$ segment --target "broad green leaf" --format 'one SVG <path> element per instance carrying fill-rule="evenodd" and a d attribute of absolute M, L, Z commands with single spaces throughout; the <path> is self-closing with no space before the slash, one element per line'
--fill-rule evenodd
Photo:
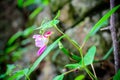
<path fill-rule="evenodd" d="M 119 5 L 115 7 L 107 13 L 96 23 L 88 34 L 85 39 L 86 42 L 89 38 L 90 37 L 96 33 L 102 26 L 106 24 L 107 23 L 105 23 L 110 16 L 120 7 L 120 5 Z"/>
<path fill-rule="evenodd" d="M 73 80 L 84 80 L 85 76 L 84 75 L 80 75 L 78 76 Z"/>
<path fill-rule="evenodd" d="M 7 79 L 9 80 L 19 80 L 24 76 L 26 76 L 27 71 L 28 73 L 28 67 L 27 69 L 21 70 L 20 70 L 16 72 L 11 76 Z"/>
<path fill-rule="evenodd" d="M 52 80 L 63 80 L 64 76 L 64 74 L 59 75 L 57 76 Z"/>
<path fill-rule="evenodd" d="M 45 23 L 44 23 L 39 27 L 35 29 L 40 29 L 44 31 L 45 30 L 52 27 L 60 22 L 58 21 L 60 20 L 53 20 L 49 21 Z"/>
<path fill-rule="evenodd" d="M 47 48 L 42 54 L 34 63 L 30 69 L 28 73 L 28 75 L 30 75 L 32 71 L 33 72 L 35 69 L 39 64 L 50 52 L 57 44 L 61 39 L 65 37 L 65 35 L 64 35 L 59 38 L 49 46 Z"/>
<path fill-rule="evenodd" d="M 96 51 L 96 47 L 94 46 L 92 46 L 88 51 L 86 55 L 85 55 L 83 59 L 84 59 L 84 64 L 87 65 L 92 64 L 94 60 L 94 58 Z M 80 63 L 82 66 L 82 61 Z"/>
<path fill-rule="evenodd" d="M 24 32 L 20 31 L 16 33 L 9 39 L 7 44 L 10 45 L 17 39 L 21 36 L 22 36 L 22 33 Z"/>
<path fill-rule="evenodd" d="M 93 63 L 95 54 L 96 52 L 96 47 L 94 46 L 92 46 L 88 51 L 86 55 L 85 55 L 83 59 L 84 59 L 84 62 L 85 66 L 86 66 Z M 82 61 L 82 60 L 78 63 L 72 64 L 68 64 L 64 66 L 67 67 L 71 69 L 79 68 L 83 66 Z"/>
<path fill-rule="evenodd" d="M 80 68 L 82 66 L 78 63 L 74 63 L 76 64 L 68 64 L 64 66 L 68 68 L 71 69 Z"/>
<path fill-rule="evenodd" d="M 23 0 L 17 0 L 17 3 L 18 7 L 21 7 L 19 8 L 23 7 Z"/>
<path fill-rule="evenodd" d="M 32 13 L 31 13 L 29 17 L 30 19 L 34 19 L 42 10 L 44 8 L 41 7 L 36 8 Z"/>
<path fill-rule="evenodd" d="M 118 70 L 118 71 L 113 78 L 113 80 L 120 80 L 120 70 Z"/>

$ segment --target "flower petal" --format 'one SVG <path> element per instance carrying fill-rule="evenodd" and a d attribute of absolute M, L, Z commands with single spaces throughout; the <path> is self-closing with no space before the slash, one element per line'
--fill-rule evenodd
<path fill-rule="evenodd" d="M 33 38 L 37 39 L 38 38 L 42 38 L 42 36 L 38 34 L 33 35 Z"/>
<path fill-rule="evenodd" d="M 47 31 L 44 35 L 44 37 L 48 38 L 51 34 L 52 35 L 53 32 L 51 31 Z"/>
<path fill-rule="evenodd" d="M 49 40 L 48 38 L 44 38 L 44 37 L 40 39 L 36 39 L 35 42 L 35 46 L 37 47 L 41 47 L 45 45 L 47 45 L 47 44 Z"/>
<path fill-rule="evenodd" d="M 39 56 L 43 53 L 47 46 L 45 45 L 39 49 L 37 53 L 37 56 Z"/>

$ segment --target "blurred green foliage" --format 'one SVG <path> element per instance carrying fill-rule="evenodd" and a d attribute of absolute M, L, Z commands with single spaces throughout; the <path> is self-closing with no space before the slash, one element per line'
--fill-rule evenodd
<path fill-rule="evenodd" d="M 85 76 L 84 75 L 80 75 L 76 77 L 75 80 L 84 80 Z"/>
<path fill-rule="evenodd" d="M 28 68 L 21 70 L 15 71 L 17 70 L 15 70 L 17 66 L 16 66 L 12 64 L 8 64 L 7 67 L 7 69 L 5 73 L 1 75 L 0 74 L 0 79 L 4 78 L 4 80 L 20 80 L 20 78 L 23 78 L 21 77 L 26 76 L 28 79 L 29 80 L 29 79 L 26 74 L 28 72 Z"/>
<path fill-rule="evenodd" d="M 22 8 L 27 7 L 33 8 L 32 7 L 34 4 L 36 7 L 35 11 L 34 9 L 33 12 L 29 15 L 29 19 L 34 19 L 44 8 L 44 7 L 48 5 L 50 1 L 48 0 L 17 0 L 18 7 Z"/>
<path fill-rule="evenodd" d="M 35 26 L 32 26 L 25 29 L 26 30 L 16 32 L 13 36 L 11 36 L 6 45 L 5 51 L 4 49 L 2 56 L 1 54 L 0 63 L 2 64 L 6 64 L 7 65 L 7 69 L 5 73 L 3 74 L 1 74 L 2 72 L 2 70 L 1 70 L 0 75 L 1 75 L 0 78 L 6 78 L 7 77 L 7 80 L 14 80 L 12 79 L 14 78 L 14 79 L 18 79 L 16 78 L 15 77 L 16 77 L 20 75 L 22 78 L 23 74 L 24 76 L 23 71 L 20 71 L 19 73 L 19 69 L 17 73 L 15 72 L 14 74 L 16 73 L 13 78 L 11 78 L 10 78 L 12 74 L 13 77 L 13 72 L 16 70 L 13 69 L 17 66 L 11 65 L 8 64 L 11 63 L 15 62 L 20 59 L 21 59 L 21 58 L 23 54 L 23 53 L 27 52 L 27 48 L 21 46 L 26 46 L 27 44 L 31 42 L 30 38 L 28 38 L 33 32 L 35 28 Z M 1 68 L 2 69 L 3 66 L 0 66 L 0 70 Z M 9 77 L 9 79 L 8 78 Z"/>
<path fill-rule="evenodd" d="M 64 74 L 59 75 L 57 76 L 52 80 L 63 80 L 64 76 Z"/>
<path fill-rule="evenodd" d="M 104 15 L 93 27 L 88 34 L 85 39 L 86 42 L 92 35 L 93 37 L 94 33 L 95 35 L 97 31 L 102 27 L 103 27 L 108 24 L 108 21 L 107 21 L 112 14 L 117 10 L 119 9 L 120 5 L 119 5 L 115 7 Z"/>
<path fill-rule="evenodd" d="M 114 75 L 113 80 L 120 80 L 120 68 L 117 73 Z"/>
<path fill-rule="evenodd" d="M 11 63 L 12 63 L 20 59 L 21 59 L 21 58 L 24 52 L 25 53 L 27 50 L 27 48 L 23 47 L 29 44 L 30 42 L 31 44 L 31 39 L 29 38 L 28 37 L 32 34 L 35 29 L 36 26 L 32 24 L 34 26 L 27 27 L 25 30 L 16 32 L 14 35 L 12 35 L 6 44 L 6 47 L 4 51 L 0 51 L 4 54 L 1 54 L 0 63 L 2 64 L 6 64 L 7 68 L 5 73 L 3 74 L 2 75 L 1 73 L 4 73 L 2 71 L 2 66 L 0 66 L 0 68 L 1 72 L 0 73 L 0 79 L 3 79 L 1 78 L 8 80 L 19 80 L 21 77 L 26 76 L 27 79 L 29 80 L 29 77 L 25 74 L 28 73 L 28 68 L 21 70 L 19 70 L 17 71 L 13 69 L 17 66 L 11 65 L 8 64 Z M 18 7 L 21 8 L 27 8 L 31 9 L 35 4 L 36 7 L 29 16 L 29 19 L 34 19 L 44 8 L 46 6 L 49 4 L 49 0 L 17 0 Z"/>
<path fill-rule="evenodd" d="M 36 68 L 39 64 L 50 52 L 59 42 L 59 47 L 65 54 L 66 55 L 77 61 L 79 61 L 73 64 L 66 64 L 65 67 L 72 69 L 80 69 L 80 67 L 84 69 L 88 68 L 85 66 L 87 66 L 93 63 L 96 51 L 96 47 L 95 46 L 91 46 L 85 56 L 82 59 L 83 54 L 81 50 L 82 49 L 79 45 L 79 44 L 74 41 L 63 33 L 61 34 L 64 34 L 55 41 L 47 47 L 47 48 L 43 53 L 33 64 L 30 68 L 27 68 L 15 71 L 13 70 L 17 67 L 14 65 L 7 65 L 7 69 L 5 73 L 1 75 L 0 76 L 1 79 L 4 78 L 8 80 L 18 80 L 22 78 L 24 76 L 29 80 L 29 77 L 28 77 Z M 5 52 L 4 57 L 0 59 L 1 62 L 7 59 L 8 59 L 9 55 L 13 56 L 12 57 L 12 60 L 14 61 L 18 60 L 21 57 L 22 53 L 27 49 L 20 47 L 23 46 L 30 42 L 30 40 L 28 38 L 33 32 L 35 28 L 35 26 L 32 26 L 27 28 L 23 31 L 19 31 L 12 36 L 8 41 L 7 46 L 4 52 Z M 21 8 L 30 6 L 35 4 L 36 5 L 38 6 L 36 8 L 29 16 L 30 19 L 36 18 L 34 17 L 41 12 L 44 7 L 49 4 L 49 0 L 18 0 L 18 6 Z M 107 21 L 110 16 L 120 7 L 120 5 L 118 5 L 118 6 L 114 8 L 107 13 L 100 19 L 86 36 L 85 41 L 86 41 L 92 36 L 102 27 L 105 25 L 109 24 L 108 23 Z M 61 38 L 62 39 L 64 38 L 68 38 L 71 42 L 71 44 L 75 45 L 79 49 L 81 56 L 79 57 L 73 54 L 69 54 L 71 53 L 60 43 Z M 54 19 L 46 22 L 42 22 L 44 23 L 39 27 L 36 29 L 40 29 L 40 33 L 43 32 L 49 28 L 54 27 L 52 26 L 58 27 L 56 26 L 59 22 L 60 21 L 56 19 L 60 16 L 60 12 L 58 12 L 58 13 Z M 55 77 L 53 80 L 63 80 L 63 79 L 65 75 L 66 74 L 70 72 L 65 72 L 67 73 L 64 73 Z M 80 75 L 76 77 L 75 80 L 80 80 L 84 79 L 84 75 Z M 118 72 L 114 77 L 113 79 L 116 80 L 120 79 L 119 78 L 120 71 L 118 71 Z M 23 40 L 19 43 L 16 41 L 20 38 L 23 38 Z M 87 71 L 90 71 L 88 70 L 85 71 L 88 72 L 89 75 L 91 75 L 91 73 Z M 58 28 L 56 28 L 56 29 L 61 32 Z M 71 69 L 70 73 L 72 71 Z M 95 75 L 91 76 L 94 77 L 94 76 Z"/>
<path fill-rule="evenodd" d="M 37 4 L 42 7 L 48 5 L 49 4 L 49 0 L 17 0 L 17 3 L 19 7 L 25 7 L 29 6 L 33 4 Z"/>
<path fill-rule="evenodd" d="M 95 46 L 90 47 L 90 49 L 88 51 L 85 56 L 84 56 L 83 61 L 81 60 L 78 63 L 75 63 L 75 64 L 67 64 L 67 65 L 65 65 L 65 67 L 70 68 L 70 69 L 81 68 L 85 66 L 92 64 L 94 60 L 94 57 L 96 52 L 96 47 Z M 83 62 L 84 61 L 84 62 Z"/>

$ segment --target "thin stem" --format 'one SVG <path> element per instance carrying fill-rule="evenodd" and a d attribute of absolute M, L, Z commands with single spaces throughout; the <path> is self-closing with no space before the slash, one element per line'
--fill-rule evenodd
<path fill-rule="evenodd" d="M 95 70 L 93 64 L 91 64 L 91 67 L 96 78 L 97 78 Z"/>
<path fill-rule="evenodd" d="M 81 46 L 80 48 L 82 49 L 87 41 L 84 41 Z"/>
<path fill-rule="evenodd" d="M 83 67 L 92 80 L 95 80 L 93 79 L 98 80 L 96 78 L 89 70 L 86 66 L 84 62 L 84 59 L 82 53 L 83 55 L 82 48 L 80 48 L 80 54 L 82 59 L 82 63 Z"/>
<path fill-rule="evenodd" d="M 85 45 L 86 41 L 84 42 L 83 43 L 81 47 L 78 46 L 80 45 L 78 45 L 73 41 L 72 40 L 69 36 L 65 34 L 55 25 L 54 24 L 55 29 L 61 33 L 61 34 L 65 35 L 69 42 L 71 42 L 74 47 L 76 47 L 76 49 L 78 49 L 81 57 L 82 59 L 82 63 L 83 67 L 91 78 L 93 80 L 93 78 L 95 78 L 93 74 L 88 70 L 84 63 L 83 55 L 82 51 L 82 47 Z M 73 69 L 69 71 L 63 74 L 67 74 L 77 69 Z"/>
<path fill-rule="evenodd" d="M 73 69 L 71 70 L 70 70 L 64 73 L 64 75 L 65 75 L 78 69 Z"/>
<path fill-rule="evenodd" d="M 26 80 L 30 80 L 29 76 L 25 74 L 26 78 Z"/>
<path fill-rule="evenodd" d="M 69 36 L 65 34 L 55 25 L 56 26 L 54 26 L 56 30 L 60 32 L 61 34 L 65 35 L 69 42 L 71 42 L 74 47 L 77 47 L 75 48 L 79 50 L 80 47 L 75 43 L 73 42 Z"/>
<path fill-rule="evenodd" d="M 86 68 L 84 68 L 92 80 L 97 80 L 97 78 Z"/>
<path fill-rule="evenodd" d="M 114 56 L 115 68 L 115 72 L 117 72 L 120 67 L 119 58 L 119 44 L 117 40 L 117 35 L 115 25 L 116 27 L 116 23 L 115 19 L 116 21 L 116 17 L 115 13 L 111 15 L 110 23 L 110 27 L 111 35 L 113 43 L 114 52 Z M 115 0 L 110 0 L 110 8 L 112 9 L 115 5 Z"/>

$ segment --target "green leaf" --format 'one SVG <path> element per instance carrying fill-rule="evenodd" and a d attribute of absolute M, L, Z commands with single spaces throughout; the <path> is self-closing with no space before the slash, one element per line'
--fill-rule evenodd
<path fill-rule="evenodd" d="M 30 75 L 32 71 L 33 72 L 35 69 L 39 64 L 50 52 L 57 44 L 61 39 L 65 37 L 65 35 L 64 35 L 59 38 L 48 47 L 47 48 L 42 54 L 34 63 L 30 69 L 28 73 L 28 75 Z"/>
<path fill-rule="evenodd" d="M 58 10 L 57 14 L 54 19 L 54 20 L 58 18 L 60 15 L 60 10 Z"/>
<path fill-rule="evenodd" d="M 52 27 L 60 22 L 58 21 L 60 20 L 53 20 L 49 21 L 45 23 L 44 23 L 39 27 L 35 29 L 40 29 L 44 31 L 45 30 Z"/>
<path fill-rule="evenodd" d="M 64 48 L 63 44 L 59 41 L 58 46 L 59 44 L 59 49 L 61 49 L 65 55 L 70 56 L 69 51 L 68 50 Z"/>
<path fill-rule="evenodd" d="M 120 80 L 120 70 L 118 70 L 118 71 L 113 78 L 113 80 Z"/>
<path fill-rule="evenodd" d="M 81 58 L 78 56 L 72 53 L 71 56 L 71 58 L 79 62 L 81 61 Z"/>
<path fill-rule="evenodd" d="M 17 0 L 17 3 L 18 7 L 21 7 L 19 8 L 23 7 L 23 0 Z"/>
<path fill-rule="evenodd" d="M 36 8 L 32 13 L 31 13 L 29 17 L 30 19 L 34 19 L 42 10 L 44 8 L 41 7 Z"/>
<path fill-rule="evenodd" d="M 34 0 L 26 0 L 23 4 L 24 7 L 30 6 L 30 5 L 34 4 Z"/>
<path fill-rule="evenodd" d="M 27 69 L 21 70 L 20 70 L 16 72 L 11 76 L 7 79 L 10 80 L 20 80 L 20 78 L 23 78 L 21 77 L 26 76 L 27 71 L 28 73 L 28 67 Z"/>
<path fill-rule="evenodd" d="M 12 70 L 16 68 L 16 66 L 12 64 L 8 64 L 7 66 L 7 70 L 5 74 L 8 75 L 12 73 Z"/>
<path fill-rule="evenodd" d="M 120 7 L 120 5 L 119 5 L 115 7 L 107 13 L 95 24 L 86 37 L 85 40 L 86 41 L 92 36 L 104 25 L 105 25 L 108 18 Z"/>
<path fill-rule="evenodd" d="M 22 36 L 25 37 L 26 37 L 33 33 L 35 27 L 33 25 L 32 27 L 26 28 L 23 32 Z"/>
<path fill-rule="evenodd" d="M 16 33 L 9 39 L 7 44 L 10 45 L 17 39 L 21 36 L 22 36 L 22 33 L 24 32 L 20 31 Z"/>
<path fill-rule="evenodd" d="M 62 50 L 65 55 L 66 55 L 79 62 L 81 59 L 79 56 L 72 54 L 74 53 L 69 54 L 71 53 L 65 48 L 61 42 L 58 43 L 60 44 L 58 44 L 60 49 Z"/>
<path fill-rule="evenodd" d="M 48 5 L 49 4 L 49 0 L 41 0 L 41 3 L 44 5 Z"/>
<path fill-rule="evenodd" d="M 0 74 L 0 79 L 3 78 L 8 75 L 12 74 L 13 69 L 17 68 L 16 67 L 15 65 L 11 64 L 7 64 L 7 69 L 5 73 L 1 75 Z"/>
<path fill-rule="evenodd" d="M 82 80 L 86 77 L 84 75 L 80 75 L 76 77 L 75 80 Z"/>
<path fill-rule="evenodd" d="M 78 63 L 74 63 L 76 64 L 68 64 L 64 66 L 68 68 L 71 69 L 80 68 L 82 66 Z"/>
<path fill-rule="evenodd" d="M 15 44 L 11 46 L 6 48 L 5 51 L 6 55 L 7 54 L 17 49 L 19 45 L 17 44 Z"/>
<path fill-rule="evenodd" d="M 96 47 L 94 46 L 92 46 L 88 51 L 86 55 L 85 55 L 83 59 L 84 59 L 84 63 L 86 66 L 92 63 L 93 63 L 95 54 L 96 52 Z M 64 66 L 67 67 L 71 69 L 79 68 L 83 66 L 82 61 L 82 60 L 78 63 L 72 64 L 68 64 Z"/>
<path fill-rule="evenodd" d="M 109 57 L 113 50 L 113 45 L 104 56 L 102 59 L 103 60 L 105 60 Z"/>
<path fill-rule="evenodd" d="M 57 76 L 52 80 L 63 80 L 64 76 L 64 74 L 59 75 Z"/>
<path fill-rule="evenodd" d="M 16 61 L 22 58 L 22 55 L 27 52 L 27 49 L 25 48 L 20 48 L 22 49 L 18 49 L 13 52 L 12 53 L 11 57 L 12 59 L 11 60 L 15 62 Z"/>
<path fill-rule="evenodd" d="M 90 36 L 93 36 L 95 33 L 96 35 L 96 33 L 100 28 L 108 25 L 108 20 L 106 20 L 100 23 L 98 24 L 100 25 L 94 25 L 96 26 L 92 28 L 90 32 L 89 31 Z"/>
<path fill-rule="evenodd" d="M 94 57 L 96 52 L 96 48 L 97 47 L 93 46 L 88 50 L 87 54 L 84 56 L 84 64 L 87 65 L 92 64 L 94 60 Z M 82 66 L 82 61 L 80 63 Z"/>

